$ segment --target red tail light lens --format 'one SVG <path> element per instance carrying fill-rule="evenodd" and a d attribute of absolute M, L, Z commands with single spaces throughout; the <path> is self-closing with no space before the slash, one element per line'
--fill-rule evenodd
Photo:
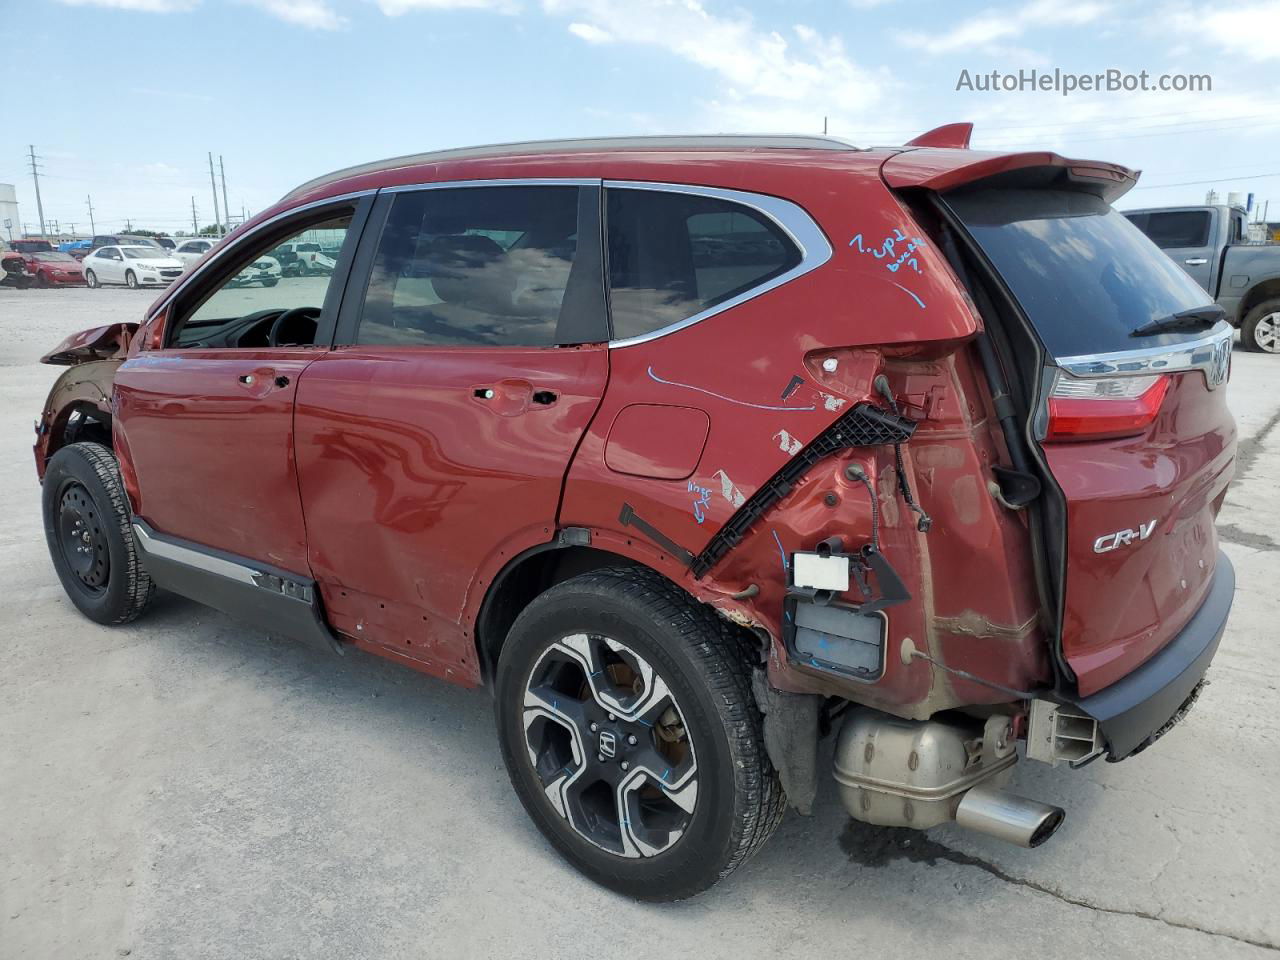
<path fill-rule="evenodd" d="M 1169 378 L 1163 375 L 1098 378 L 1078 378 L 1065 375 L 1059 376 L 1049 400 L 1049 424 L 1046 439 L 1052 441 L 1085 441 L 1140 435 L 1149 427 L 1159 412 L 1169 386 Z"/>

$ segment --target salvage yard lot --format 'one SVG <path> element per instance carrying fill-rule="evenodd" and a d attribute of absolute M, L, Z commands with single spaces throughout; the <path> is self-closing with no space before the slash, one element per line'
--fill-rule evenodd
<path fill-rule="evenodd" d="M 1119 765 L 1095 763 L 1079 771 L 1021 763 L 1011 789 L 1067 808 L 1066 825 L 1042 848 L 1029 852 L 947 826 L 923 835 L 850 824 L 826 776 L 812 818 L 792 815 L 755 860 L 699 899 L 666 907 L 634 904 L 591 885 L 551 851 L 520 808 L 499 760 L 489 700 L 363 654 L 335 658 L 277 639 L 181 598 L 166 595 L 137 624 L 109 630 L 83 619 L 65 598 L 46 555 L 31 450 L 32 424 L 59 369 L 38 364 L 39 355 L 79 328 L 139 318 L 154 293 L 120 290 L 0 291 L 0 481 L 7 492 L 1 550 L 0 662 L 0 958 L 142 958 L 612 956 L 640 944 L 644 957 L 989 956 L 1012 952 L 1037 957 L 1263 957 L 1280 948 L 1280 877 L 1274 798 L 1280 794 L 1276 562 L 1280 557 L 1280 389 L 1280 357 L 1236 352 L 1228 397 L 1242 433 L 1239 471 L 1220 520 L 1226 550 L 1237 567 L 1237 602 L 1205 693 L 1187 720 L 1150 751 Z"/>

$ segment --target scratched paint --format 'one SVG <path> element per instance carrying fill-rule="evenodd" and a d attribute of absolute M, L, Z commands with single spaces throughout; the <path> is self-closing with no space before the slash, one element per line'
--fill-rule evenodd
<path fill-rule="evenodd" d="M 652 366 L 648 366 L 647 374 L 654 381 L 660 384 L 688 389 L 732 403 L 742 406 L 757 409 L 773 411 L 812 411 L 817 409 L 814 405 L 803 406 L 799 405 L 785 406 L 762 404 L 731 397 L 697 386 L 664 379 L 655 373 Z"/>
<path fill-rule="evenodd" d="M 791 456 L 793 456 L 801 450 L 803 445 L 799 440 L 793 437 L 784 429 L 773 435 L 773 439 L 779 442 L 779 446 L 781 450 Z"/>
<path fill-rule="evenodd" d="M 704 523 L 710 506 L 710 499 L 712 491 L 708 488 L 697 485 L 693 481 L 689 481 L 688 486 L 689 492 L 695 494 L 692 506 L 693 513 L 696 521 L 700 525 Z"/>
<path fill-rule="evenodd" d="M 719 479 L 721 486 L 721 495 L 735 508 L 741 507 L 745 501 L 746 498 L 729 477 L 725 471 L 722 469 L 715 472 L 712 477 Z"/>
<path fill-rule="evenodd" d="M 828 394 L 820 391 L 819 394 L 823 401 L 823 405 L 826 410 L 832 412 L 839 411 L 847 403 L 847 399 Z"/>

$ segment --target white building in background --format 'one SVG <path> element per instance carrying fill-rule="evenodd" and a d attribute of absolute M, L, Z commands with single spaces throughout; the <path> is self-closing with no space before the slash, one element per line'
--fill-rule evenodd
<path fill-rule="evenodd" d="M 0 235 L 7 240 L 22 237 L 22 227 L 14 185 L 0 182 Z"/>

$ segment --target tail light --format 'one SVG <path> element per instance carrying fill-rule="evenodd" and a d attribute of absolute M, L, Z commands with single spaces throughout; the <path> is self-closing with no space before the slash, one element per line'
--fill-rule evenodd
<path fill-rule="evenodd" d="M 1161 407 L 1170 383 L 1167 375 L 1124 376 L 1096 378 L 1077 378 L 1062 373 L 1056 382 L 1049 399 L 1049 423 L 1046 439 L 1052 441 L 1086 441 L 1131 436 L 1143 433 L 1155 419 Z"/>

